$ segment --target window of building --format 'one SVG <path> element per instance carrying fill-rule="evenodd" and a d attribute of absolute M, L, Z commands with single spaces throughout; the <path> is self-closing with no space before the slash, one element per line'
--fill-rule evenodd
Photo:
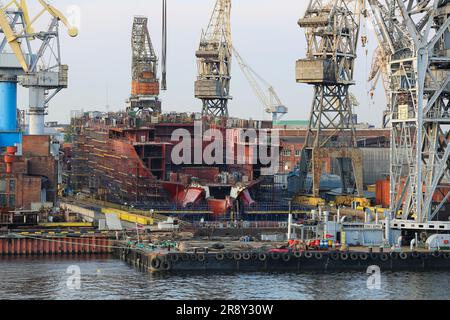
<path fill-rule="evenodd" d="M 9 191 L 10 193 L 14 193 L 15 192 L 15 188 L 16 182 L 14 179 L 10 179 L 9 182 Z"/>
<path fill-rule="evenodd" d="M 16 181 L 13 179 L 0 179 L 0 208 L 14 208 L 15 206 L 15 195 Z"/>
<path fill-rule="evenodd" d="M 302 151 L 303 150 L 296 150 L 295 153 L 296 158 L 297 157 L 301 157 Z"/>
<path fill-rule="evenodd" d="M 291 150 L 289 149 L 284 149 L 282 153 L 283 156 L 291 156 Z"/>
<path fill-rule="evenodd" d="M 10 194 L 9 197 L 9 203 L 8 207 L 11 208 L 15 208 L 15 196 L 14 194 Z"/>

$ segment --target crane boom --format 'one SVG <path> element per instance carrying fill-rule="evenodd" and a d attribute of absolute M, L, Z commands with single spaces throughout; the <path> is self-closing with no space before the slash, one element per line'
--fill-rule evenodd
<path fill-rule="evenodd" d="M 271 114 L 273 121 L 277 121 L 281 119 L 286 113 L 287 115 L 288 110 L 281 101 L 274 88 L 248 65 L 236 49 L 237 48 L 233 47 L 233 52 L 242 71 L 247 80 L 254 91 L 257 97 L 261 103 L 265 108 L 266 113 Z M 258 82 L 258 79 L 265 87 L 267 94 Z"/>

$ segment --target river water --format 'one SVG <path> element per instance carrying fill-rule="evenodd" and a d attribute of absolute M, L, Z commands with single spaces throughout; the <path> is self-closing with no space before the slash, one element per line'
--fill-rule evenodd
<path fill-rule="evenodd" d="M 150 275 L 144 274 L 113 258 L 93 256 L 69 258 L 60 257 L 30 258 L 0 258 L 0 299 L 100 300 L 109 299 L 156 300 L 160 299 L 175 300 L 181 299 L 192 300 L 216 299 L 235 300 L 270 300 L 363 299 L 450 299 L 450 272 L 420 273 L 382 273 L 380 287 L 369 289 L 367 283 L 369 276 L 361 272 L 321 274 L 310 273 L 296 274 L 287 273 L 271 274 L 262 273 L 220 274 Z M 76 275 L 79 270 L 80 278 Z"/>

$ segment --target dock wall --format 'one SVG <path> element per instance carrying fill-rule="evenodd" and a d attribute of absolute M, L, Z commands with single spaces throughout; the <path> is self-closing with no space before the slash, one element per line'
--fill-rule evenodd
<path fill-rule="evenodd" d="M 52 238 L 48 237 L 44 238 L 20 238 L 6 237 L 4 238 L 0 238 L 0 256 L 10 256 L 47 255 L 60 255 L 103 254 L 112 253 L 111 245 L 112 241 L 105 237 L 80 237 L 76 238 L 72 237 L 64 237 Z"/>

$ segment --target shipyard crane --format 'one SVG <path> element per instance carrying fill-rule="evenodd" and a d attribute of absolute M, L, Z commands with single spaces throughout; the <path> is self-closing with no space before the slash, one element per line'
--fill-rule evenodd
<path fill-rule="evenodd" d="M 159 100 L 160 86 L 158 75 L 158 59 L 153 46 L 148 28 L 148 18 L 141 16 L 135 16 L 133 21 L 131 42 L 132 54 L 132 90 L 128 109 L 139 112 L 142 111 L 153 113 L 161 113 L 161 101 Z"/>
<path fill-rule="evenodd" d="M 338 160 L 342 179 L 342 194 L 362 196 L 363 191 L 362 156 L 361 152 L 357 147 L 356 135 L 351 96 L 349 90 L 350 86 L 354 84 L 354 70 L 362 17 L 365 12 L 365 0 L 311 0 L 309 4 L 304 17 L 299 20 L 299 26 L 306 29 L 307 47 L 307 58 L 298 60 L 296 66 L 296 82 L 312 85 L 314 89 L 314 95 L 307 135 L 301 158 L 299 174 L 300 179 L 299 194 L 311 198 L 320 199 L 320 182 L 325 159 L 334 158 Z M 308 173 L 313 176 L 312 190 L 307 190 L 306 185 Z"/>
<path fill-rule="evenodd" d="M 271 114 L 274 122 L 279 120 L 288 113 L 288 110 L 281 101 L 272 85 L 271 85 L 259 75 L 249 66 L 238 52 L 234 46 L 232 50 L 243 73 L 247 79 L 250 85 L 254 91 L 257 97 L 265 108 L 266 113 Z M 258 82 L 258 79 L 265 88 L 265 91 L 262 87 Z"/>
<path fill-rule="evenodd" d="M 397 21 L 390 10 L 391 6 L 391 1 L 375 0 L 368 0 L 371 19 L 375 34 L 379 44 L 374 53 L 371 70 L 369 76 L 369 81 L 371 86 L 370 91 L 372 98 L 381 77 L 384 89 L 386 95 L 387 105 L 384 113 L 383 126 L 386 127 L 390 126 L 391 118 L 391 84 L 389 70 L 389 58 L 396 52 L 400 52 L 411 46 L 409 39 L 405 34 L 407 34 L 406 26 Z"/>
<path fill-rule="evenodd" d="M 383 16 L 382 31 L 392 49 L 389 58 L 389 70 L 391 86 L 391 115 L 392 119 L 391 164 L 391 208 L 396 215 L 400 212 L 404 220 L 414 218 L 416 222 L 424 224 L 436 219 L 442 208 L 449 203 L 450 193 L 448 186 L 450 182 L 450 136 L 449 129 L 450 121 L 449 108 L 450 86 L 450 53 L 449 32 L 450 20 L 449 16 L 450 8 L 450 1 L 434 0 L 421 1 L 415 0 L 378 0 L 374 8 L 376 13 L 387 13 Z M 405 227 L 410 225 L 405 221 Z"/>
<path fill-rule="evenodd" d="M 62 22 L 68 30 L 69 36 L 76 37 L 78 33 L 77 29 L 69 24 L 68 20 L 61 12 L 46 1 L 38 0 L 40 10 L 32 17 L 26 0 L 14 0 L 0 6 L 0 91 L 2 103 L 0 112 L 6 117 L 1 117 L 3 121 L 8 122 L 0 130 L 9 132 L 3 134 L 4 139 L 0 144 L 4 145 L 20 143 L 20 136 L 18 132 L 16 115 L 17 105 L 17 86 L 18 82 L 24 87 L 29 89 L 29 135 L 44 135 L 44 119 L 49 101 L 68 85 L 68 65 L 62 65 L 59 36 L 59 23 Z M 38 24 L 42 24 L 47 15 L 51 18 L 46 29 L 39 31 L 34 30 Z"/>
<path fill-rule="evenodd" d="M 198 77 L 195 83 L 195 97 L 202 101 L 202 112 L 203 116 L 219 117 L 226 118 L 229 116 L 228 107 L 228 102 L 231 98 L 230 93 L 231 67 L 232 59 L 232 46 L 230 17 L 231 13 L 231 0 L 217 0 L 209 23 L 206 31 L 202 32 L 199 49 L 196 53 L 198 68 Z"/>

